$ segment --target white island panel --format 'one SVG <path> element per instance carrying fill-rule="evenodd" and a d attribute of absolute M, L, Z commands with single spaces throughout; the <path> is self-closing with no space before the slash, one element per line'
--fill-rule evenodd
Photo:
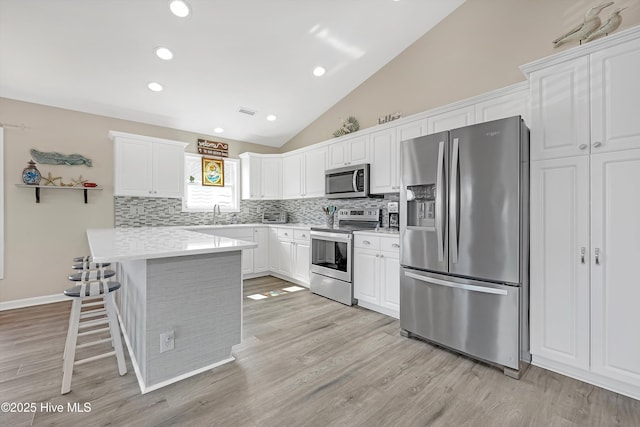
<path fill-rule="evenodd" d="M 92 255 L 97 262 L 117 262 L 117 277 L 122 286 L 118 294 L 118 310 L 128 350 L 143 394 L 233 360 L 232 346 L 240 343 L 242 334 L 242 291 L 241 250 L 256 248 L 255 243 L 174 228 L 152 228 L 110 229 L 89 229 L 87 235 Z M 174 333 L 174 349 L 160 353 L 160 333 Z"/>

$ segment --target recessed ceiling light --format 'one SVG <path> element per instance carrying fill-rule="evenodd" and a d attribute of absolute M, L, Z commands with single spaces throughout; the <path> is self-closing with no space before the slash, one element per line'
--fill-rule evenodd
<path fill-rule="evenodd" d="M 156 55 L 160 58 L 164 60 L 169 60 L 173 58 L 173 54 L 168 48 L 162 47 L 158 47 L 156 50 Z"/>
<path fill-rule="evenodd" d="M 318 66 L 313 70 L 313 74 L 318 77 L 324 75 L 326 71 L 324 67 Z"/>
<path fill-rule="evenodd" d="M 169 5 L 170 9 L 173 14 L 179 17 L 184 17 L 188 16 L 190 12 L 190 8 L 187 2 L 183 0 L 170 0 Z"/>
<path fill-rule="evenodd" d="M 217 133 L 222 133 L 225 131 L 223 130 L 225 129 L 218 127 L 214 129 L 214 132 Z"/>
<path fill-rule="evenodd" d="M 278 117 L 272 114 L 271 114 L 266 117 L 266 119 L 269 121 L 275 121 L 277 118 Z"/>
<path fill-rule="evenodd" d="M 149 84 L 148 82 L 148 87 L 151 91 L 158 92 L 163 90 L 163 86 L 160 83 L 156 82 L 150 82 Z"/>

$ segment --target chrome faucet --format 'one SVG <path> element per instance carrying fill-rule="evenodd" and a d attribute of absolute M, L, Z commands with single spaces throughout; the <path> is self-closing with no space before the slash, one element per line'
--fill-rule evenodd
<path fill-rule="evenodd" d="M 216 225 L 217 219 L 217 218 L 221 213 L 219 204 L 214 204 L 213 211 L 213 225 Z"/>

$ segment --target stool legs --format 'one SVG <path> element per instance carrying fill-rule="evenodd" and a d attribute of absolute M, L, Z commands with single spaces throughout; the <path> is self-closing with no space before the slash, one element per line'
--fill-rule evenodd
<path fill-rule="evenodd" d="M 117 360 L 119 375 L 125 375 L 127 371 L 121 337 L 115 307 L 114 293 L 110 292 L 101 296 L 101 302 L 91 304 L 99 305 L 104 304 L 104 310 L 98 310 L 94 313 L 82 311 L 84 298 L 78 297 L 73 298 L 66 344 L 63 359 L 63 377 L 61 393 L 65 394 L 70 392 L 73 369 L 74 365 L 92 361 L 115 355 Z M 80 360 L 75 360 L 76 349 L 105 343 L 110 342 L 113 351 Z M 106 332 L 110 332 L 110 338 L 99 340 L 78 345 L 78 336 L 88 336 Z M 109 327 L 95 329 L 95 327 L 107 323 Z M 85 298 L 95 300 L 96 296 Z M 80 331 L 87 328 L 94 328 L 88 330 Z"/>
<path fill-rule="evenodd" d="M 78 332 L 82 302 L 83 301 L 79 298 L 73 300 L 72 304 L 67 341 L 65 347 L 63 367 L 63 379 L 61 393 L 64 394 L 70 392 L 71 379 L 72 375 L 75 356 L 75 350 L 77 343 Z"/>
<path fill-rule="evenodd" d="M 109 293 L 105 299 L 105 305 L 109 319 L 113 349 L 114 347 L 120 376 L 121 375 L 125 375 L 127 371 L 122 344 L 115 306 L 114 293 Z"/>

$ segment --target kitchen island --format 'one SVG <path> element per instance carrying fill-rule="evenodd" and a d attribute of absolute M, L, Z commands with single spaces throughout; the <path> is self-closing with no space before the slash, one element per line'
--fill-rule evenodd
<path fill-rule="evenodd" d="M 151 391 L 234 360 L 231 352 L 232 346 L 240 343 L 242 334 L 242 293 L 241 250 L 256 248 L 255 243 L 170 227 L 87 229 L 87 236 L 92 256 L 96 262 L 117 262 L 118 281 L 123 285 L 116 297 L 120 320 L 125 339 L 142 393 Z"/>

